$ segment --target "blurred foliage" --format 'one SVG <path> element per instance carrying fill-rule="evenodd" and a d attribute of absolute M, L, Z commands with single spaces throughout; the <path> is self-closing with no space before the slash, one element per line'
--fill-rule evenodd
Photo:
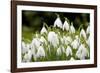
<path fill-rule="evenodd" d="M 22 36 L 26 38 L 32 39 L 31 33 L 35 34 L 33 33 L 38 32 L 41 30 L 41 29 L 43 25 L 43 22 L 47 23 L 48 26 L 53 26 L 54 24 L 54 22 L 56 19 L 57 18 L 56 13 L 59 14 L 60 18 L 63 24 L 65 20 L 64 17 L 67 17 L 69 20 L 71 25 L 71 22 L 73 22 L 73 26 L 77 29 L 81 26 L 83 27 L 80 27 L 86 29 L 90 21 L 90 15 L 87 13 L 71 13 L 65 12 L 67 13 L 63 12 L 55 12 L 57 13 L 53 12 L 48 12 L 44 11 L 46 12 L 42 11 L 33 11 L 23 10 L 22 13 L 22 32 L 23 32 Z"/>

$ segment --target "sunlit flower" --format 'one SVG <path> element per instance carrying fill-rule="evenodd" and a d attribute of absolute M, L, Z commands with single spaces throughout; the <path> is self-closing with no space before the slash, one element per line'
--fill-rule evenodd
<path fill-rule="evenodd" d="M 54 22 L 54 27 L 57 27 L 62 28 L 62 23 L 60 18 L 58 14 L 57 13 L 57 17 L 55 21 Z"/>
<path fill-rule="evenodd" d="M 32 57 L 32 55 L 31 50 L 27 50 L 29 51 L 24 55 L 23 60 L 25 62 L 30 62 Z"/>
<path fill-rule="evenodd" d="M 65 37 L 67 36 L 63 36 L 63 42 L 67 45 L 71 43 L 72 42 L 72 38 L 69 36 Z"/>
<path fill-rule="evenodd" d="M 32 48 L 38 49 L 41 44 L 40 39 L 38 38 L 33 38 L 31 45 L 31 49 Z"/>
<path fill-rule="evenodd" d="M 90 45 L 90 36 L 89 36 L 86 42 L 88 45 L 89 47 Z"/>
<path fill-rule="evenodd" d="M 90 26 L 88 26 L 86 32 L 86 34 L 89 34 L 90 32 Z"/>
<path fill-rule="evenodd" d="M 70 60 L 72 61 L 75 60 L 72 56 Z"/>
<path fill-rule="evenodd" d="M 46 39 L 42 36 L 41 35 L 40 42 L 42 43 L 46 45 L 47 45 L 47 43 Z"/>
<path fill-rule="evenodd" d="M 51 45 L 53 45 L 53 47 L 57 47 L 57 46 L 59 43 L 58 35 L 54 32 L 52 31 L 50 32 L 49 32 L 48 36 L 48 40 Z"/>
<path fill-rule="evenodd" d="M 60 54 L 61 56 L 63 52 L 64 54 L 65 50 L 63 46 L 61 46 L 57 49 L 57 53 L 58 57 Z"/>
<path fill-rule="evenodd" d="M 47 31 L 44 25 L 41 30 L 41 34 L 47 33 Z"/>
<path fill-rule="evenodd" d="M 88 38 L 86 36 L 85 30 L 83 28 L 80 33 L 80 37 L 83 37 L 84 39 Z"/>
<path fill-rule="evenodd" d="M 67 21 L 67 18 L 65 18 L 65 21 L 63 25 L 63 30 L 64 30 L 68 31 L 70 26 L 69 25 Z"/>
<path fill-rule="evenodd" d="M 72 50 L 70 46 L 67 46 L 66 52 L 66 56 L 72 55 Z"/>
<path fill-rule="evenodd" d="M 89 53 L 88 52 L 87 48 L 85 48 L 85 47 L 82 43 L 79 47 L 77 52 L 76 53 L 76 57 L 80 59 L 85 59 L 85 57 L 87 57 Z"/>
<path fill-rule="evenodd" d="M 45 56 L 45 51 L 43 47 L 41 46 L 38 48 L 37 55 L 36 54 L 37 58 L 41 57 L 45 57 L 46 55 Z"/>
<path fill-rule="evenodd" d="M 74 24 L 71 24 L 70 29 L 70 30 L 71 33 L 75 33 L 75 29 L 73 25 Z"/>
<path fill-rule="evenodd" d="M 27 52 L 28 52 L 28 51 L 30 47 L 30 45 L 28 44 L 24 44 L 26 43 L 22 42 L 22 54 L 23 54 Z"/>
<path fill-rule="evenodd" d="M 76 39 L 71 43 L 71 45 L 73 48 L 74 49 L 78 49 L 79 45 L 79 41 L 80 40 Z"/>

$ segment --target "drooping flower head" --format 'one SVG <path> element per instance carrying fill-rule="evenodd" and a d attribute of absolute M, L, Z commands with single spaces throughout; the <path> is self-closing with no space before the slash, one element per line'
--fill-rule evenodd
<path fill-rule="evenodd" d="M 26 54 L 24 53 L 28 52 L 29 48 L 30 48 L 30 44 L 25 44 L 25 42 L 22 42 L 22 46 L 21 44 L 22 48 L 22 54 Z"/>
<path fill-rule="evenodd" d="M 68 20 L 69 19 L 65 18 L 65 21 L 63 25 L 63 30 L 69 31 L 69 30 L 70 24 L 69 26 Z"/>
<path fill-rule="evenodd" d="M 86 36 L 85 30 L 83 28 L 80 33 L 80 37 L 83 37 L 84 39 L 88 38 Z"/>
<path fill-rule="evenodd" d="M 70 46 L 67 46 L 66 53 L 67 58 L 69 55 L 72 55 L 72 50 Z"/>
<path fill-rule="evenodd" d="M 41 44 L 40 39 L 38 38 L 33 38 L 32 42 L 31 43 L 31 50 L 33 48 L 34 49 L 38 49 Z"/>
<path fill-rule="evenodd" d="M 47 30 L 45 26 L 45 22 L 41 30 L 41 34 L 47 33 Z"/>
<path fill-rule="evenodd" d="M 48 34 L 48 40 L 50 44 L 54 47 L 58 47 L 57 46 L 59 43 L 58 35 L 54 32 L 52 31 L 51 30 Z"/>
<path fill-rule="evenodd" d="M 73 48 L 74 49 L 78 49 L 79 45 L 79 41 L 80 40 L 76 39 L 71 43 L 71 45 Z"/>
<path fill-rule="evenodd" d="M 30 62 L 32 57 L 32 53 L 31 50 L 27 50 L 29 51 L 24 55 L 23 60 L 23 62 Z"/>
<path fill-rule="evenodd" d="M 70 30 L 71 33 L 75 33 L 75 29 L 73 25 L 73 23 L 71 23 Z"/>
<path fill-rule="evenodd" d="M 56 14 L 57 16 L 56 20 L 54 22 L 54 27 L 58 27 L 62 29 L 62 23 L 60 18 L 58 14 Z"/>
<path fill-rule="evenodd" d="M 45 57 L 46 55 L 45 56 L 45 51 L 43 47 L 41 45 L 38 49 L 36 57 L 38 58 L 41 57 Z"/>
<path fill-rule="evenodd" d="M 88 49 L 87 51 L 87 47 L 86 49 L 84 44 L 81 44 L 79 47 L 77 52 L 76 53 L 76 57 L 80 59 L 81 60 L 82 58 L 82 60 L 86 58 L 89 54 Z"/>
<path fill-rule="evenodd" d="M 64 44 L 68 45 L 69 44 L 72 42 L 72 38 L 69 36 L 65 37 L 67 36 L 63 36 L 63 40 Z"/>
<path fill-rule="evenodd" d="M 88 26 L 86 30 L 86 33 L 87 35 L 90 34 L 90 26 Z"/>
<path fill-rule="evenodd" d="M 62 55 L 65 51 L 65 48 L 62 46 L 60 46 L 57 50 L 57 54 L 58 56 Z"/>

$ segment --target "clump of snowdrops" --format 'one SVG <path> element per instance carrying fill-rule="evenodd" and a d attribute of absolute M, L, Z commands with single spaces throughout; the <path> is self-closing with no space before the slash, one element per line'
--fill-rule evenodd
<path fill-rule="evenodd" d="M 65 16 L 65 20 L 63 24 L 58 14 L 57 17 L 55 21 L 54 20 L 54 25 L 52 27 L 47 25 L 46 23 L 43 23 L 43 26 L 40 32 L 36 32 L 34 35 L 32 40 L 28 40 L 31 41 L 26 43 L 27 42 L 22 41 L 22 46 L 21 50 L 22 56 L 22 62 L 30 62 L 47 61 L 59 61 L 63 60 L 67 61 L 74 60 L 80 60 L 89 59 L 90 57 L 90 28 L 89 24 L 87 28 L 85 31 L 82 27 L 76 30 L 72 22 L 70 23 L 72 24 L 70 24 L 68 19 Z"/>

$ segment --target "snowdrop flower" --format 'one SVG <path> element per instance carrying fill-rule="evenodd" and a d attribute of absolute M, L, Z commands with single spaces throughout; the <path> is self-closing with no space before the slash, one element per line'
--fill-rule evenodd
<path fill-rule="evenodd" d="M 48 35 L 48 40 L 50 44 L 54 47 L 58 47 L 57 46 L 59 43 L 58 35 L 54 32 L 52 31 L 50 31 Z"/>
<path fill-rule="evenodd" d="M 72 56 L 70 60 L 72 61 L 75 60 Z"/>
<path fill-rule="evenodd" d="M 32 48 L 38 49 L 41 44 L 40 39 L 38 38 L 33 38 L 31 45 L 31 49 Z"/>
<path fill-rule="evenodd" d="M 64 30 L 68 31 L 70 26 L 69 25 L 67 21 L 67 18 L 65 18 L 65 21 L 63 25 L 63 30 Z"/>
<path fill-rule="evenodd" d="M 41 57 L 45 57 L 45 51 L 43 47 L 41 45 L 38 49 L 37 54 L 37 58 Z"/>
<path fill-rule="evenodd" d="M 67 46 L 66 52 L 66 56 L 72 55 L 72 50 L 70 46 Z"/>
<path fill-rule="evenodd" d="M 73 25 L 73 23 L 70 27 L 70 31 L 71 33 L 75 33 L 75 29 Z"/>
<path fill-rule="evenodd" d="M 58 14 L 57 13 L 57 17 L 55 21 L 54 22 L 54 27 L 57 27 L 62 28 L 62 23 Z"/>
<path fill-rule="evenodd" d="M 63 36 L 63 42 L 67 45 L 71 43 L 72 42 L 72 38 L 69 36 L 65 37 L 67 36 Z"/>
<path fill-rule="evenodd" d="M 77 52 L 76 53 L 76 57 L 82 60 L 86 58 L 85 57 L 89 55 L 87 48 L 85 48 L 85 47 L 82 43 L 79 47 Z"/>
<path fill-rule="evenodd" d="M 42 36 L 41 35 L 40 42 L 45 44 L 46 46 L 47 44 L 47 43 L 46 39 Z"/>
<path fill-rule="evenodd" d="M 57 54 L 58 56 L 65 52 L 65 50 L 63 46 L 59 47 L 57 50 Z"/>
<path fill-rule="evenodd" d="M 23 58 L 23 61 L 26 62 L 30 62 L 32 57 L 32 55 L 31 50 L 28 50 L 28 53 L 25 54 Z"/>
<path fill-rule="evenodd" d="M 84 29 L 82 29 L 80 33 L 80 37 L 84 37 L 82 38 L 86 39 L 86 34 Z"/>
<path fill-rule="evenodd" d="M 85 42 L 89 45 L 87 46 L 90 46 L 90 36 L 89 36 L 87 41 Z"/>
<path fill-rule="evenodd" d="M 62 54 L 62 51 L 60 47 L 57 49 L 57 54 L 58 56 Z"/>
<path fill-rule="evenodd" d="M 86 34 L 89 34 L 90 32 L 90 26 L 88 26 L 86 32 Z"/>
<path fill-rule="evenodd" d="M 28 51 L 30 47 L 30 45 L 28 44 L 24 44 L 26 43 L 22 42 L 22 54 L 23 54 L 27 52 L 28 52 Z"/>
<path fill-rule="evenodd" d="M 41 34 L 47 33 L 47 31 L 44 25 L 41 30 Z"/>
<path fill-rule="evenodd" d="M 75 39 L 71 44 L 71 45 L 73 48 L 74 49 L 78 49 L 79 43 L 78 39 Z"/>

